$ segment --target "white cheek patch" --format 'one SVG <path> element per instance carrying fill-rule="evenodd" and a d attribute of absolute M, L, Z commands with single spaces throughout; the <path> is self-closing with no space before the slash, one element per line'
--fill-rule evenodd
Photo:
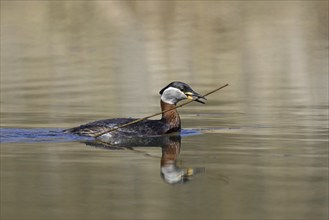
<path fill-rule="evenodd" d="M 179 101 L 187 98 L 187 96 L 182 92 L 178 89 L 173 87 L 170 87 L 163 91 L 163 92 L 161 96 L 161 100 L 169 104 L 175 104 Z"/>

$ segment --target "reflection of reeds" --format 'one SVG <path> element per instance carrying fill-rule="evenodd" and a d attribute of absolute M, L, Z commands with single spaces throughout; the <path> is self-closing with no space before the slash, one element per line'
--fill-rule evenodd
<path fill-rule="evenodd" d="M 258 115 L 252 120 L 261 120 L 273 115 L 273 109 L 267 103 L 279 106 L 294 105 L 321 105 L 327 102 L 327 50 L 323 49 L 327 44 L 327 1 L 311 1 L 302 3 L 298 1 L 284 3 L 272 1 L 265 4 L 258 2 L 254 3 L 215 1 L 205 3 L 193 2 L 134 2 L 106 1 L 78 2 L 62 1 L 28 2 L 3 1 L 1 5 L 2 51 L 1 87 L 2 113 L 7 117 L 2 117 L 2 123 L 9 126 L 22 125 L 45 125 L 49 127 L 69 127 L 80 121 L 123 115 L 138 117 L 154 113 L 157 109 L 155 92 L 164 84 L 177 79 L 198 85 L 201 90 L 213 87 L 222 82 L 232 82 L 232 89 L 224 97 L 220 97 L 221 102 L 236 100 L 236 106 L 222 105 L 221 110 L 238 110 L 249 113 L 254 111 L 253 107 L 261 110 L 265 115 Z"/>

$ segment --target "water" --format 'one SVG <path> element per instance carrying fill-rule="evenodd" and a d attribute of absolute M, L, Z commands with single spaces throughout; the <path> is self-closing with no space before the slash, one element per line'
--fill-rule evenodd
<path fill-rule="evenodd" d="M 328 1 L 257 1 L 251 2 L 233 1 L 186 2 L 180 1 L 137 2 L 103 1 L 1 1 L 1 219 L 328 219 Z M 142 140 L 137 140 L 138 146 L 111 146 L 72 135 L 62 134 L 60 130 L 95 120 L 116 117 L 143 117 L 159 111 L 159 90 L 174 79 L 189 83 L 195 91 L 203 94 L 226 83 L 230 86 L 208 97 L 207 105 L 194 103 L 179 109 L 184 129 L 181 136 L 165 137 L 147 144 Z"/>

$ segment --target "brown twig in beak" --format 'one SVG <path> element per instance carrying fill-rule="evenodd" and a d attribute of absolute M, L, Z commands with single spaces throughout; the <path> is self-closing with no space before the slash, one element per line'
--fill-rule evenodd
<path fill-rule="evenodd" d="M 194 101 L 196 101 L 205 104 L 204 102 L 199 100 L 200 98 L 205 99 L 205 97 L 218 91 L 228 86 L 230 84 L 226 84 L 201 96 L 196 99 L 193 99 L 186 102 L 182 104 L 176 106 L 170 109 L 165 110 L 163 111 L 149 116 L 135 120 L 128 123 L 116 126 L 113 128 L 111 128 L 106 131 L 104 131 L 93 136 L 96 138 L 107 133 L 111 132 L 124 127 L 134 124 L 139 122 L 153 117 L 178 108 L 182 107 Z"/>

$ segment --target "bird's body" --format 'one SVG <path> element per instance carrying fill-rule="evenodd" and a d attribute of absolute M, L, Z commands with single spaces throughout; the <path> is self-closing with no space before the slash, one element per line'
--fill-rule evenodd
<path fill-rule="evenodd" d="M 102 135 L 104 137 L 109 138 L 113 137 L 114 138 L 128 136 L 154 136 L 166 134 L 175 132 L 179 132 L 181 128 L 181 121 L 178 112 L 174 108 L 177 102 L 184 99 L 192 99 L 193 97 L 205 99 L 197 93 L 192 90 L 187 84 L 180 82 L 172 82 L 167 86 L 160 91 L 161 99 L 160 104 L 161 102 L 162 118 L 159 120 L 143 120 L 137 123 L 132 124 L 128 126 L 120 128 Z M 93 137 L 99 134 L 108 130 L 128 123 L 137 120 L 133 118 L 116 118 L 114 119 L 109 119 L 97 121 L 85 124 L 80 126 L 65 130 L 65 132 L 68 132 L 80 135 Z M 202 101 L 196 100 L 200 102 Z"/>

